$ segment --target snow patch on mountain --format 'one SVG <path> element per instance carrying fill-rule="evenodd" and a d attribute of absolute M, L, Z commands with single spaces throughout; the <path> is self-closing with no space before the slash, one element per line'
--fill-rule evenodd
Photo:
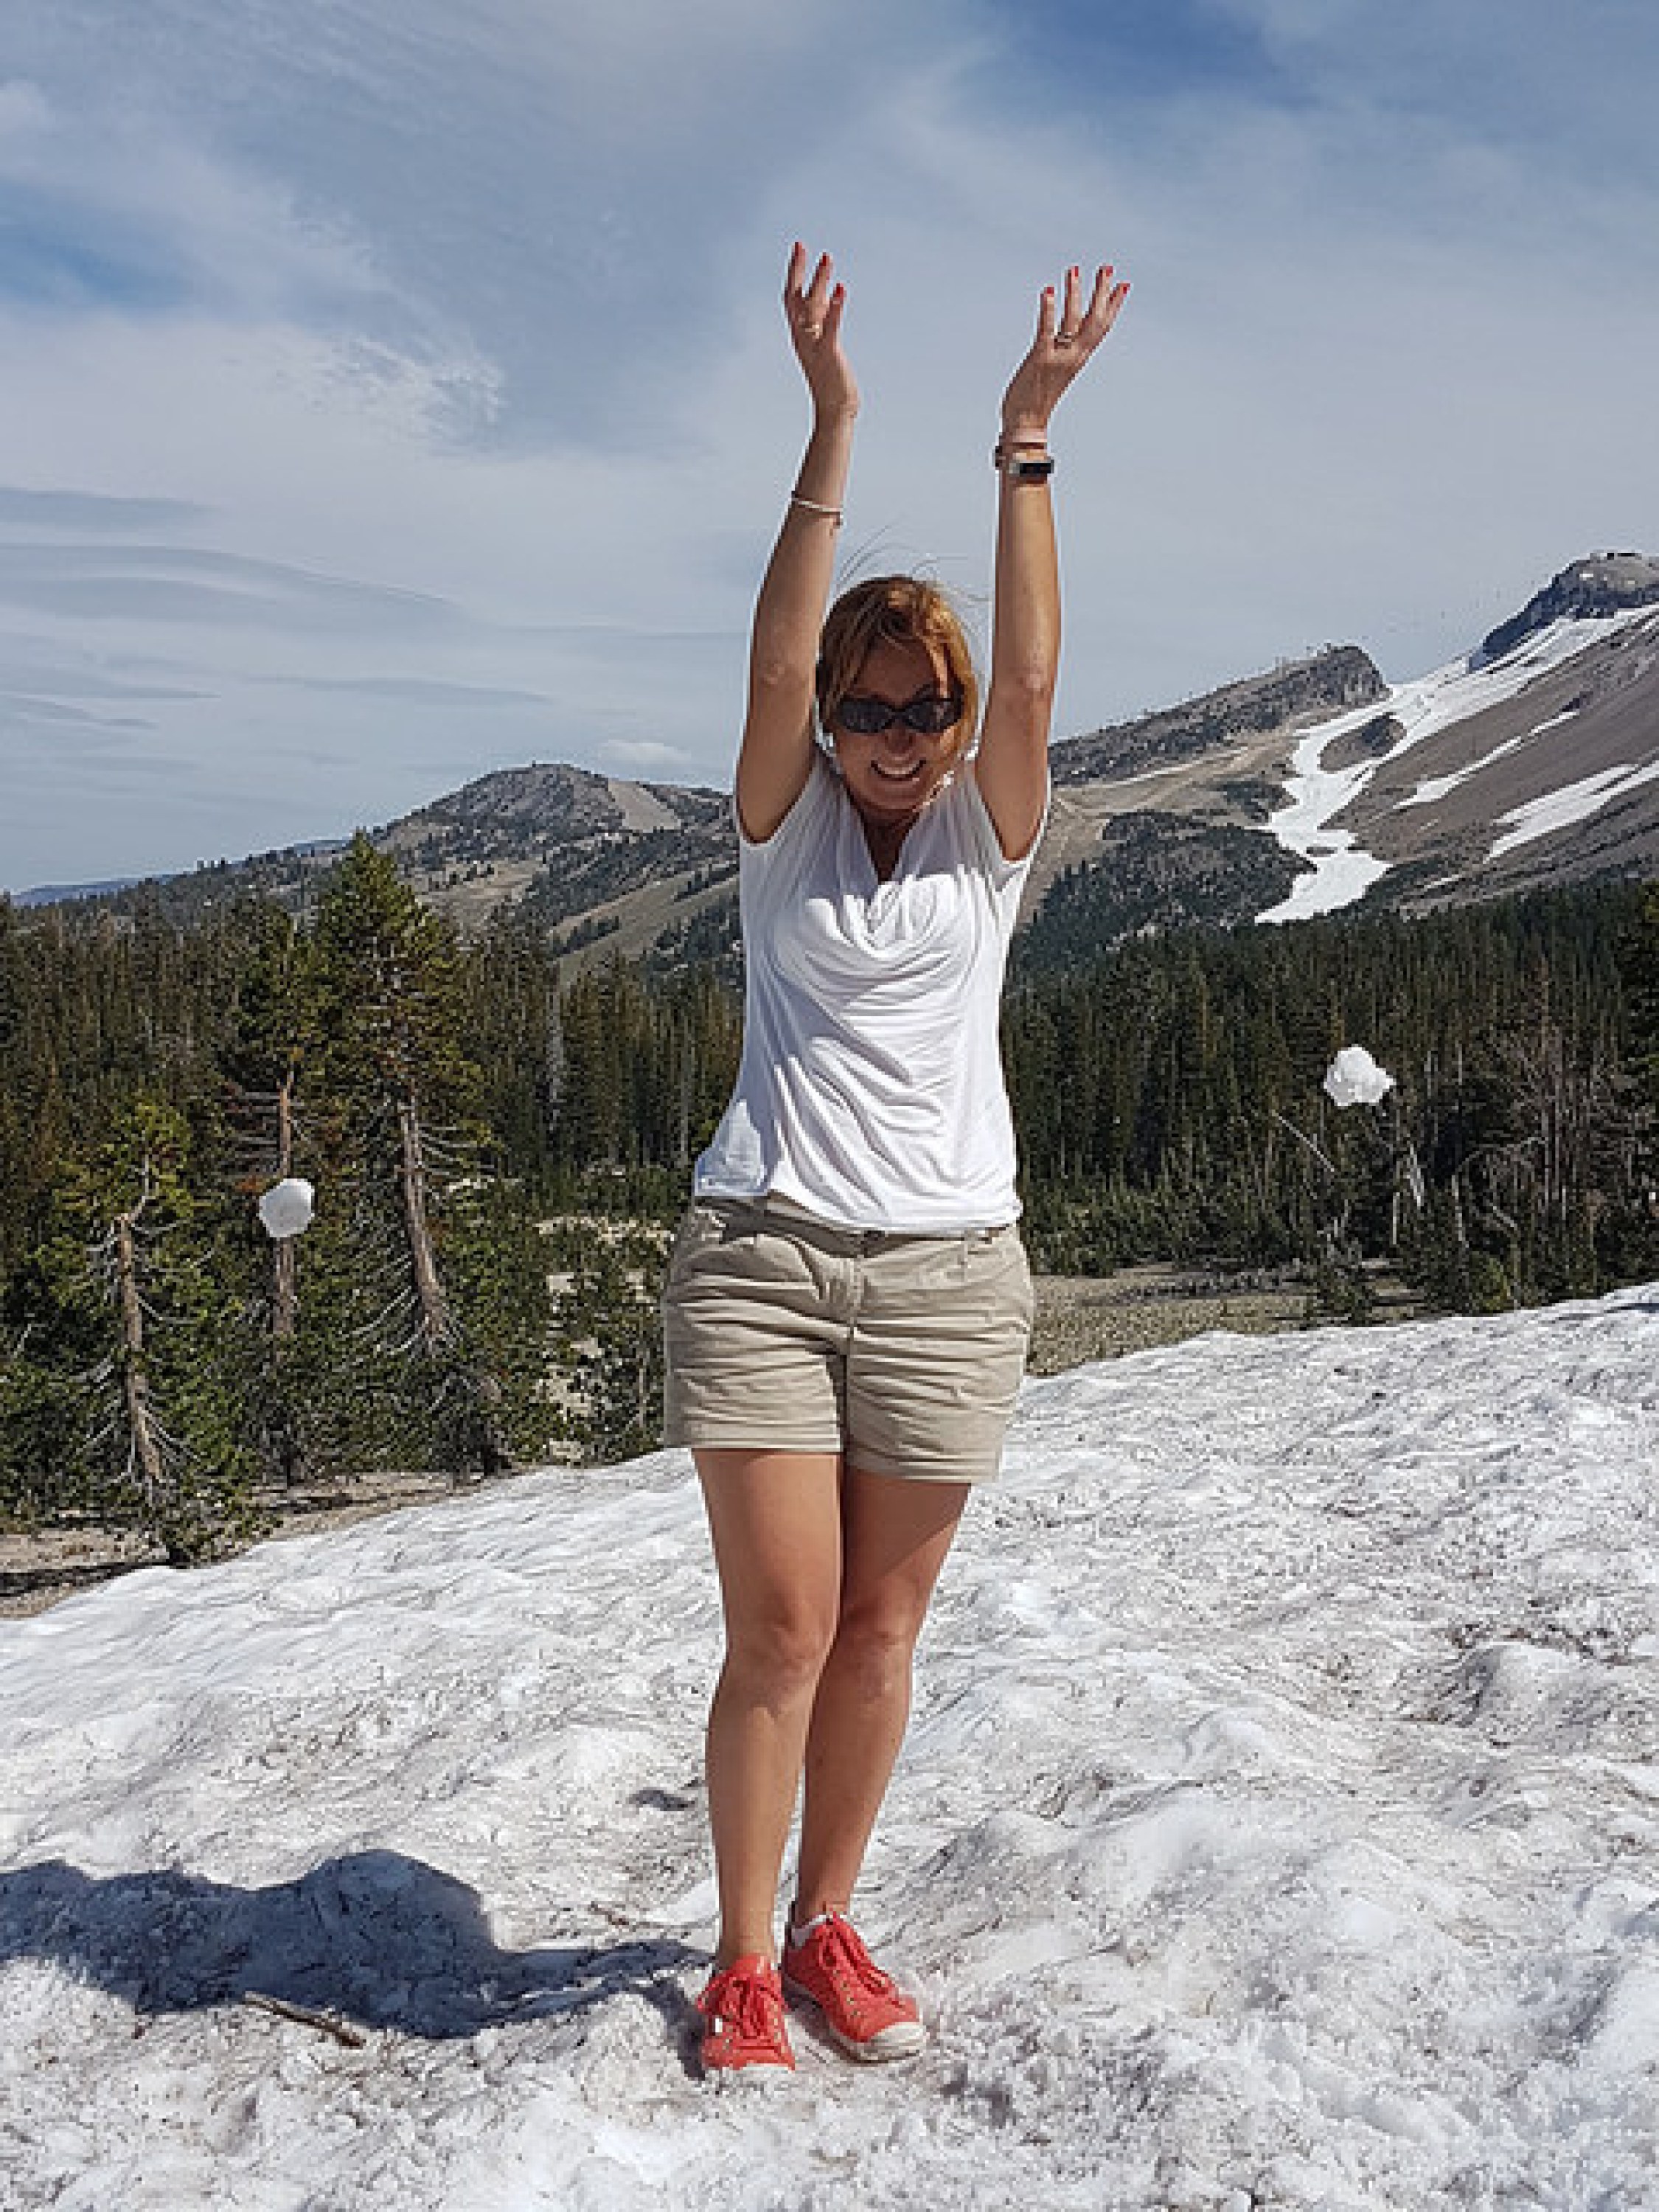
<path fill-rule="evenodd" d="M 1309 865 L 1286 898 L 1256 916 L 1262 922 L 1288 921 L 1333 912 L 1352 903 L 1387 872 L 1388 864 L 1361 847 L 1352 832 L 1333 827 L 1335 818 L 1370 784 L 1381 769 L 1437 732 L 1517 696 L 1537 678 L 1616 631 L 1651 617 L 1645 604 L 1604 616 L 1559 619 L 1528 634 L 1499 659 L 1473 653 L 1390 691 L 1382 705 L 1342 714 L 1310 729 L 1296 745 L 1286 779 L 1287 803 L 1268 819 L 1267 830 L 1285 849 Z M 1327 769 L 1322 762 L 1335 742 L 1381 715 L 1399 722 L 1403 733 L 1387 751 L 1340 769 Z M 1425 783 L 1412 798 L 1423 804 L 1436 787 Z M 1437 779 L 1449 791 L 1459 780 Z"/>
<path fill-rule="evenodd" d="M 1398 811 L 1437 803 L 1489 767 L 1522 748 L 1537 736 L 1571 717 L 1562 715 L 1553 717 L 1520 736 L 1504 742 L 1455 772 L 1421 781 L 1408 796 L 1399 802 Z"/>
<path fill-rule="evenodd" d="M 1501 816 L 1502 832 L 1492 842 L 1490 857 L 1496 859 L 1512 849 L 1594 815 L 1616 799 L 1659 778 L 1659 763 L 1609 769 L 1582 780 Z"/>

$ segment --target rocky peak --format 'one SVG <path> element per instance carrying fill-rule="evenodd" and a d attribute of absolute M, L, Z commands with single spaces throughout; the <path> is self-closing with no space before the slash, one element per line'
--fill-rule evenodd
<path fill-rule="evenodd" d="M 1192 758 L 1243 737 L 1316 721 L 1386 697 L 1389 688 L 1370 657 L 1357 646 L 1331 646 L 1305 659 L 1281 664 L 1269 672 L 1228 684 L 1179 706 L 1060 742 L 1051 749 L 1052 771 L 1056 783 L 1069 783 L 1130 774 Z"/>
<path fill-rule="evenodd" d="M 619 826 L 620 812 L 605 776 L 563 763 L 535 764 L 492 772 L 393 824 L 380 841 L 394 846 L 414 843 L 442 827 L 518 822 L 538 831 L 551 823 L 578 834 Z"/>
<path fill-rule="evenodd" d="M 1481 656 L 1489 661 L 1502 658 L 1531 635 L 1559 620 L 1600 617 L 1659 601 L 1659 560 L 1638 552 L 1606 552 L 1588 555 L 1564 568 L 1516 615 L 1492 630 L 1481 643 Z"/>
<path fill-rule="evenodd" d="M 375 842 L 401 854 L 434 839 L 458 835 L 534 842 L 624 835 L 655 829 L 672 830 L 690 822 L 700 825 L 726 804 L 720 794 L 699 789 L 623 781 L 567 763 L 535 763 L 492 772 L 377 833 Z"/>

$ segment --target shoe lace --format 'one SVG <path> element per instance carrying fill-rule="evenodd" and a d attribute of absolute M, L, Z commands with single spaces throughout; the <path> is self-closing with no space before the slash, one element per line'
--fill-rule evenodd
<path fill-rule="evenodd" d="M 892 1976 L 876 1966 L 860 1938 L 850 1924 L 838 1917 L 830 1922 L 823 1936 L 826 1971 L 844 1986 L 849 1981 L 872 1995 L 886 1997 L 896 1988 Z"/>
<path fill-rule="evenodd" d="M 744 2040 L 774 2039 L 784 2010 L 780 1990 L 768 1980 L 756 1974 L 738 1974 L 730 1971 L 718 1978 L 705 1994 L 701 2008 L 710 2017 L 732 2024 Z"/>

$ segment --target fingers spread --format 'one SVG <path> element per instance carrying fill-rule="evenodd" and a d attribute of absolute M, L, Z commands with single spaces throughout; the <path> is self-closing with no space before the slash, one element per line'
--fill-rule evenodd
<path fill-rule="evenodd" d="M 1106 336 L 1121 307 L 1129 289 L 1127 282 L 1115 282 L 1114 264 L 1103 264 L 1096 270 L 1085 307 L 1081 267 L 1074 264 L 1065 275 L 1063 307 L 1056 318 L 1049 318 L 1039 325 L 1039 342 L 1048 341 L 1069 361 L 1073 372 Z M 1052 304 L 1054 295 L 1052 287 L 1045 295 L 1045 301 Z"/>
<path fill-rule="evenodd" d="M 827 252 L 819 255 L 809 281 L 806 273 L 809 264 L 808 248 L 798 240 L 793 246 L 786 276 L 785 301 L 791 304 L 815 304 L 821 309 L 830 288 L 833 271 L 832 259 Z"/>
<path fill-rule="evenodd" d="M 1129 288 L 1127 282 L 1113 283 L 1115 272 L 1113 264 L 1104 264 L 1097 271 L 1085 320 L 1096 341 L 1109 330 L 1127 295 Z"/>

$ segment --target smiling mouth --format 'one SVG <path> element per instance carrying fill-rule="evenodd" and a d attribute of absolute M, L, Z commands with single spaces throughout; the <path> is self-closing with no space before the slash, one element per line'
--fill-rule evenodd
<path fill-rule="evenodd" d="M 884 780 L 897 782 L 913 781 L 922 774 L 925 765 L 922 761 L 917 761 L 902 769 L 890 768 L 878 762 L 872 763 L 872 773 Z"/>

